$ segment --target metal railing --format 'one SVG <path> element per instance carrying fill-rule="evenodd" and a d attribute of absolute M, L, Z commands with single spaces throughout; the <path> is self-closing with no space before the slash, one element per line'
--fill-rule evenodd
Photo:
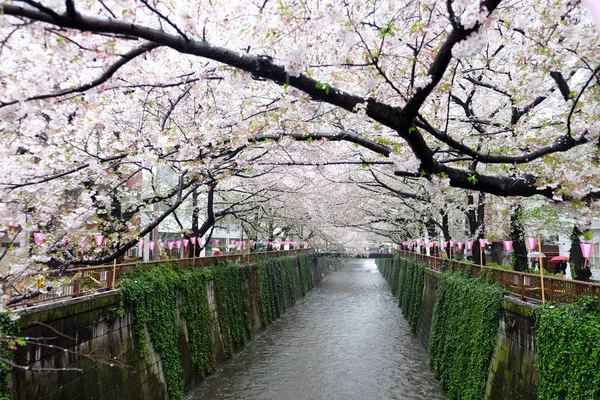
<path fill-rule="evenodd" d="M 63 287 L 60 293 L 55 292 L 43 293 L 11 305 L 9 307 L 21 307 L 53 302 L 66 299 L 115 289 L 122 278 L 132 273 L 139 263 L 142 269 L 146 270 L 154 268 L 160 264 L 175 262 L 182 268 L 198 267 L 202 268 L 212 266 L 219 262 L 231 262 L 239 264 L 252 263 L 257 259 L 274 258 L 284 256 L 293 256 L 312 251 L 309 249 L 297 249 L 285 251 L 274 251 L 240 254 L 230 254 L 217 256 L 158 260 L 145 262 L 136 262 L 86 267 L 82 265 L 77 265 L 65 271 L 63 275 L 71 279 L 70 283 Z"/>
<path fill-rule="evenodd" d="M 510 293 L 517 296 L 522 300 L 542 301 L 542 278 L 540 274 L 527 273 L 472 264 L 470 268 L 474 277 L 486 273 Z M 600 296 L 600 284 L 565 279 L 543 275 L 545 300 L 563 303 L 572 303 L 584 296 Z M 469 267 L 469 263 L 424 255 L 399 249 L 398 253 L 403 257 L 424 262 L 430 269 L 440 271 L 444 262 L 450 263 L 449 269 L 466 271 Z"/>

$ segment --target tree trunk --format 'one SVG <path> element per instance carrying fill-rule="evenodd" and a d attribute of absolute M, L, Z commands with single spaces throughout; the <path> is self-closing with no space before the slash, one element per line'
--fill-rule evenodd
<path fill-rule="evenodd" d="M 577 224 L 575 224 L 571 236 L 570 262 L 572 274 L 574 273 L 574 279 L 581 281 L 589 281 L 592 274 L 589 267 L 583 268 L 584 264 L 584 258 L 581 250 L 580 243 L 580 237 L 582 233 Z"/>
<path fill-rule="evenodd" d="M 520 204 L 514 208 L 511 214 L 511 230 L 508 238 L 513 241 L 513 268 L 515 271 L 528 272 L 529 268 L 528 269 L 527 251 L 524 240 L 524 234 L 520 219 L 522 214 L 522 208 Z"/>

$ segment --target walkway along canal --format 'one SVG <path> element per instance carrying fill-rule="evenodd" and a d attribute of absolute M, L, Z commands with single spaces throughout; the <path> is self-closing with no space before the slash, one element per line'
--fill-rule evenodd
<path fill-rule="evenodd" d="M 379 273 L 375 261 L 370 259 L 351 259 L 344 262 L 341 268 L 329 275 L 281 318 L 263 331 L 251 342 L 188 395 L 188 400 L 213 399 L 316 399 L 444 399 L 443 395 L 429 367 L 427 353 L 417 338 L 411 334 L 407 321 L 402 317 L 395 298 L 390 292 L 389 285 Z"/>

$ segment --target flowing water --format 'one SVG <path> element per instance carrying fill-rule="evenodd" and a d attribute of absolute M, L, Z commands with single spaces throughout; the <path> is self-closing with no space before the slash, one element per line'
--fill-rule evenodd
<path fill-rule="evenodd" d="M 407 321 L 403 318 L 387 283 L 379 273 L 374 260 L 354 259 L 346 262 L 337 272 L 333 272 L 278 320 L 262 332 L 248 345 L 187 396 L 189 400 L 212 399 L 300 400 L 369 399 L 444 399 L 443 395 L 429 367 L 427 353 L 417 338 L 412 335 Z"/>

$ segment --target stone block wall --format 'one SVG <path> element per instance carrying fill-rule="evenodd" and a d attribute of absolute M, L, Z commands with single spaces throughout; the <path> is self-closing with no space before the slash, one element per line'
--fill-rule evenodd
<path fill-rule="evenodd" d="M 27 371 L 17 370 L 13 373 L 12 394 L 13 399 L 80 399 L 149 398 L 155 396 L 166 398 L 166 389 L 159 357 L 151 350 L 149 364 L 140 357 L 134 331 L 132 314 L 128 312 L 122 317 L 118 317 L 119 296 L 114 293 L 105 293 L 90 297 L 67 301 L 60 305 L 55 304 L 36 308 L 22 313 L 21 321 L 22 335 L 29 337 L 49 338 L 44 346 L 30 346 L 20 349 L 16 356 L 16 363 L 30 367 Z M 79 368 L 83 371 L 62 371 L 38 373 L 34 371 L 37 367 L 50 368 Z M 124 363 L 127 367 L 110 366 L 110 359 L 115 357 L 119 359 L 113 364 Z M 97 363 L 99 358 L 106 359 L 106 363 Z M 90 358 L 82 357 L 77 354 L 90 354 Z"/>

